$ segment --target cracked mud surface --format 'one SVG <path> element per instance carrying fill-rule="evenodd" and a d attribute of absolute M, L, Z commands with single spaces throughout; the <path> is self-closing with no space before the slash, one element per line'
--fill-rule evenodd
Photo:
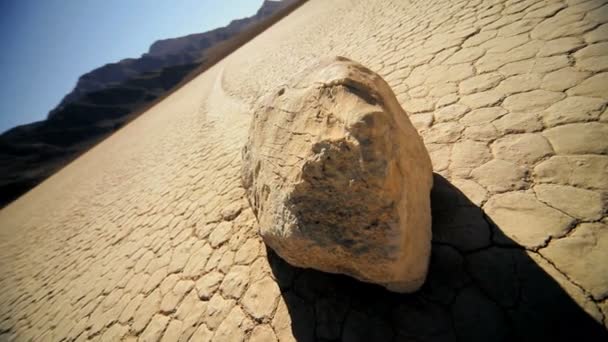
<path fill-rule="evenodd" d="M 608 322 L 608 219 L 606 215 L 606 193 L 608 189 L 608 4 L 604 1 L 400 1 L 316 0 L 308 3 L 158 105 L 0 212 L 0 340 L 35 341 L 83 340 L 306 341 L 448 341 L 605 339 Z M 344 55 L 380 73 L 392 87 L 423 138 L 433 160 L 436 184 L 432 194 L 433 248 L 429 278 L 420 292 L 403 296 L 346 277 L 293 268 L 265 249 L 256 233 L 258 227 L 240 186 L 240 148 L 246 139 L 250 108 L 256 97 L 285 83 L 294 73 L 320 57 Z"/>

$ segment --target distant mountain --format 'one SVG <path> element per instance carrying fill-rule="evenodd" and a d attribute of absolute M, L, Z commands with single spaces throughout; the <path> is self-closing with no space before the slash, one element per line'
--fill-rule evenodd
<path fill-rule="evenodd" d="M 203 71 L 299 6 L 304 0 L 293 0 L 273 1 L 265 0 L 256 14 L 247 18 L 233 20 L 229 25 L 206 32 L 156 41 L 150 46 L 149 51 L 138 58 L 131 58 L 105 65 L 81 76 L 73 90 L 64 97 L 58 106 L 49 112 L 46 120 L 15 127 L 0 135 L 0 206 L 7 204 L 36 185 L 73 159 L 141 113 L 145 108 L 172 91 L 175 87 Z"/>

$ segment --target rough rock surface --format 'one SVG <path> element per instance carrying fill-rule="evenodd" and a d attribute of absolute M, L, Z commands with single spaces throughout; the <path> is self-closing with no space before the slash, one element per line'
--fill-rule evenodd
<path fill-rule="evenodd" d="M 336 273 L 343 273 L 367 282 L 378 283 L 396 292 L 410 292 L 418 289 L 425 279 L 430 251 L 431 230 L 430 203 L 430 190 L 432 186 L 432 168 L 430 158 L 418 134 L 387 83 L 378 75 L 359 64 L 342 57 L 323 60 L 296 76 L 293 83 L 262 99 L 256 108 L 249 133 L 249 139 L 243 150 L 243 183 L 250 203 L 259 223 L 261 235 L 266 243 L 292 265 Z"/>

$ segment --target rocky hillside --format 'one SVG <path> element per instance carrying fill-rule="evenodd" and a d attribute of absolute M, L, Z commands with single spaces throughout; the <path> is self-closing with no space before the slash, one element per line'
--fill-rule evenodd
<path fill-rule="evenodd" d="M 150 46 L 149 51 L 138 58 L 131 58 L 105 65 L 81 76 L 73 90 L 63 98 L 59 105 L 50 111 L 46 120 L 16 127 L 0 135 L 0 206 L 5 205 L 42 181 L 64 165 L 136 116 L 158 99 L 168 94 L 185 79 L 199 73 L 247 41 L 299 5 L 303 1 L 295 0 L 271 1 L 266 0 L 256 14 L 250 17 L 234 20 L 229 25 L 202 33 L 156 41 Z"/>

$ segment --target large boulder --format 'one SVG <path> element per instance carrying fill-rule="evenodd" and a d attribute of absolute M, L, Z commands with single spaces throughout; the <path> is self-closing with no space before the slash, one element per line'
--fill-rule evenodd
<path fill-rule="evenodd" d="M 260 100 L 256 107 L 249 134 L 249 139 L 243 150 L 243 182 L 248 199 L 259 222 L 260 233 L 265 243 L 292 265 L 349 275 L 362 281 L 380 284 L 393 291 L 410 292 L 417 290 L 425 280 L 429 260 L 431 235 L 430 190 L 432 186 L 432 168 L 430 159 L 421 139 L 387 83 L 378 75 L 359 64 L 342 57 L 337 57 L 320 63 L 296 76 L 293 83 Z"/>

